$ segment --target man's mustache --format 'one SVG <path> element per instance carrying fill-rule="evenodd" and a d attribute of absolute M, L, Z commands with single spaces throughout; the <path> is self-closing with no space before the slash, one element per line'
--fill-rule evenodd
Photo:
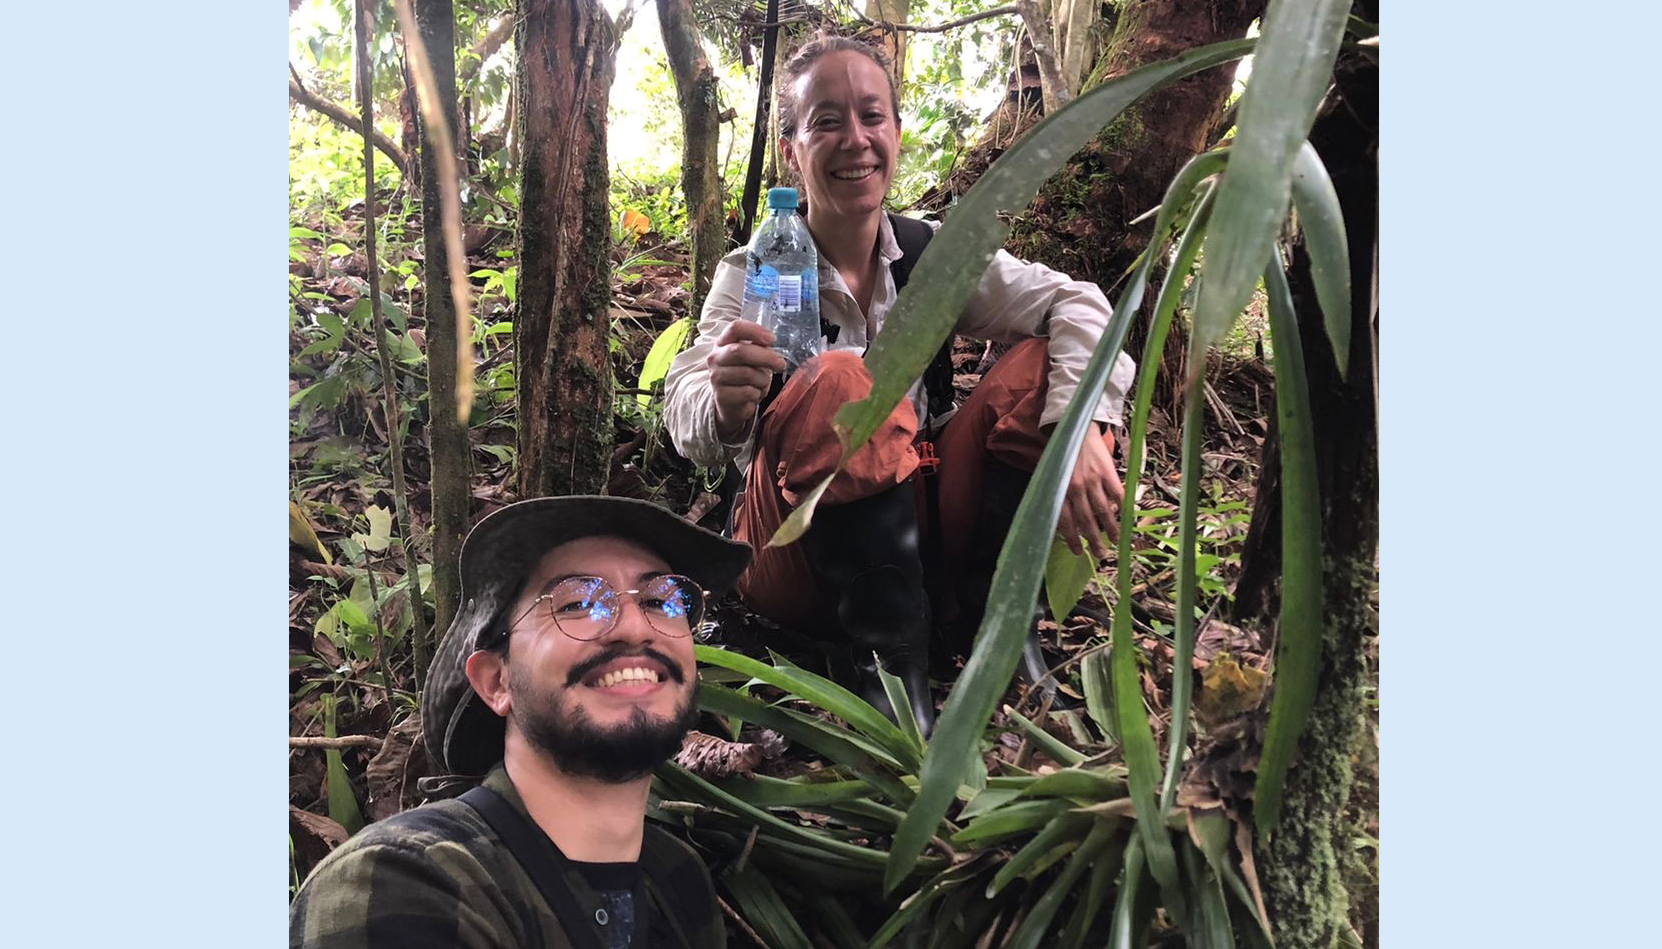
<path fill-rule="evenodd" d="M 649 646 L 634 649 L 624 646 L 617 646 L 597 654 L 575 665 L 568 674 L 566 687 L 578 685 L 600 667 L 617 659 L 630 656 L 643 656 L 654 660 L 662 666 L 669 678 L 678 685 L 685 681 L 685 673 L 676 662 L 661 652 Z"/>

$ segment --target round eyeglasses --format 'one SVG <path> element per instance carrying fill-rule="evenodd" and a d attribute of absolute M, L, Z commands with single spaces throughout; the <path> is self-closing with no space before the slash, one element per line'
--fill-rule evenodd
<path fill-rule="evenodd" d="M 682 575 L 664 574 L 646 579 L 638 589 L 619 591 L 608 580 L 593 576 L 575 576 L 563 578 L 548 592 L 537 597 L 515 623 L 532 615 L 540 624 L 550 622 L 568 637 L 581 641 L 592 641 L 605 636 L 615 628 L 621 616 L 624 597 L 633 598 L 648 624 L 661 635 L 678 638 L 688 636 L 700 625 L 705 609 L 706 592 L 690 579 Z"/>

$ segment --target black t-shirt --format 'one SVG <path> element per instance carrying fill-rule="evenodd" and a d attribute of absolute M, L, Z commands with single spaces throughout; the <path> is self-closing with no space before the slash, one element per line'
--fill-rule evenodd
<path fill-rule="evenodd" d="M 579 872 L 606 905 L 596 912 L 596 920 L 605 939 L 605 949 L 627 949 L 632 939 L 635 921 L 634 889 L 639 876 L 639 867 L 637 862 L 617 862 L 605 863 L 570 861 L 572 867 Z"/>

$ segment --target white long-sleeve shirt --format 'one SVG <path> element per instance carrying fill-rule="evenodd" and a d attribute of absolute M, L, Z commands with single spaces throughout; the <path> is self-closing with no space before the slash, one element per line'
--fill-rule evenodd
<path fill-rule="evenodd" d="M 1017 342 L 1030 337 L 1048 337 L 1050 369 L 1041 425 L 1055 424 L 1063 416 L 1112 311 L 1101 288 L 1036 263 L 1026 263 L 1001 250 L 995 256 L 956 324 L 955 334 L 1003 342 Z M 741 443 L 723 443 L 717 434 L 714 394 L 706 361 L 727 324 L 740 317 L 747 248 L 732 250 L 718 265 L 703 307 L 695 342 L 674 360 L 665 381 L 665 423 L 676 450 L 697 465 L 716 468 L 732 458 L 745 470 L 751 458 L 749 439 L 755 425 L 747 425 Z M 886 213 L 879 221 L 880 281 L 874 286 L 868 315 L 863 313 L 838 270 L 820 258 L 820 317 L 841 329 L 827 351 L 847 350 L 862 353 L 883 325 L 897 295 L 889 265 L 903 256 Z M 1122 351 L 1110 373 L 1106 388 L 1091 418 L 1117 427 L 1135 371 L 1134 361 Z M 920 380 L 908 392 L 920 419 L 924 417 L 925 397 Z"/>

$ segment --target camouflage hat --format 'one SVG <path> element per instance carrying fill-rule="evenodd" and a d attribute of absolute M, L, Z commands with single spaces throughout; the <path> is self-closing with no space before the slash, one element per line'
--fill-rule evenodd
<path fill-rule="evenodd" d="M 533 565 L 552 548 L 572 540 L 594 536 L 616 536 L 640 544 L 715 595 L 730 589 L 750 561 L 751 547 L 699 527 L 648 501 L 604 496 L 568 496 L 531 499 L 506 506 L 482 519 L 467 536 L 460 555 L 462 605 L 434 654 L 421 702 L 424 735 L 430 756 L 442 768 L 456 775 L 482 775 L 502 757 L 505 722 L 480 700 L 465 675 L 465 663 L 520 588 Z"/>

